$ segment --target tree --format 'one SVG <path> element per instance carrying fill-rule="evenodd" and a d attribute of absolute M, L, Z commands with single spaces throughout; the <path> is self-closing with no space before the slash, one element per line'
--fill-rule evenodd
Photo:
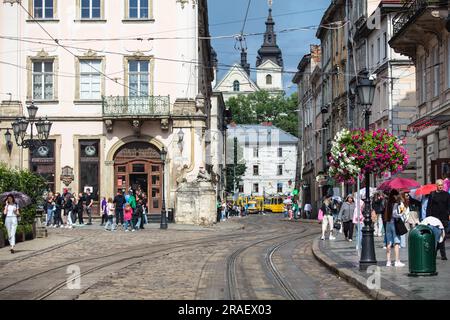
<path fill-rule="evenodd" d="M 246 168 L 244 157 L 243 153 L 244 153 L 243 147 L 239 145 L 237 137 L 229 138 L 227 139 L 227 143 L 226 145 L 227 149 L 226 153 L 227 155 L 226 164 L 226 192 L 233 193 L 237 188 L 239 184 L 242 180 L 242 176 L 245 174 Z"/>
<path fill-rule="evenodd" d="M 231 97 L 227 103 L 227 107 L 232 111 L 232 120 L 238 124 L 259 124 L 263 122 L 272 122 L 273 125 L 297 137 L 298 135 L 298 117 L 296 109 L 298 108 L 297 92 L 288 97 L 284 95 L 271 95 L 268 91 L 262 90 L 246 95 L 240 95 L 236 97 Z"/>

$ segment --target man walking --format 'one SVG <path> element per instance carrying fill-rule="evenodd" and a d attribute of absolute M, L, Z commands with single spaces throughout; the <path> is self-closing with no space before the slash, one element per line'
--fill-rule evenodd
<path fill-rule="evenodd" d="M 450 212 L 450 194 L 444 191 L 444 180 L 440 179 L 436 181 L 437 190 L 434 192 L 432 192 L 429 198 L 427 208 L 427 217 L 432 216 L 437 218 L 441 221 L 443 225 L 445 230 L 447 230 L 449 220 Z M 443 260 L 447 260 L 445 248 L 445 236 L 444 241 L 438 244 L 437 250 L 438 248 L 440 251 L 442 261 Z"/>

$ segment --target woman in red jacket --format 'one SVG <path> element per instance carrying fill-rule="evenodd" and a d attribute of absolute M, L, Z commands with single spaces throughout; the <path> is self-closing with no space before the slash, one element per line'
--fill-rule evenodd
<path fill-rule="evenodd" d="M 133 210 L 132 209 L 130 204 L 128 203 L 125 204 L 124 213 L 124 226 L 125 232 L 128 232 L 128 227 L 129 225 L 132 229 L 133 232 L 134 230 L 131 223 Z"/>

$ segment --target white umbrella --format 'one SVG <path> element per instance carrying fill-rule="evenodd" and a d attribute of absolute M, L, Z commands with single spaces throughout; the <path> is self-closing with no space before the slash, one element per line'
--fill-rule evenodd
<path fill-rule="evenodd" d="M 364 199 L 366 194 L 366 188 L 362 188 L 359 193 L 362 199 Z M 370 187 L 369 190 L 370 197 L 372 197 L 377 190 L 378 189 L 374 188 Z"/>

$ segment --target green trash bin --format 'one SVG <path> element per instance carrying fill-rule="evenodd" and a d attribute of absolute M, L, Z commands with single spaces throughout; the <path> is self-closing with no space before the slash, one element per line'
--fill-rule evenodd
<path fill-rule="evenodd" d="M 437 275 L 436 268 L 436 254 L 435 237 L 431 228 L 424 225 L 419 225 L 409 232 L 408 242 L 409 276 L 430 276 Z"/>

